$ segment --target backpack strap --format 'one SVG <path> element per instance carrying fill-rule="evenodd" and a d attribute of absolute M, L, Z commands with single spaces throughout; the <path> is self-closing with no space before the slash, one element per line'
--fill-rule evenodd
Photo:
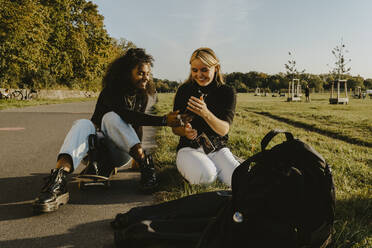
<path fill-rule="evenodd" d="M 283 130 L 277 129 L 273 129 L 275 130 L 271 130 L 268 134 L 264 135 L 266 136 L 262 139 L 261 144 L 261 150 L 264 151 L 268 144 L 276 135 L 280 133 L 284 133 L 286 137 L 287 141 L 293 140 L 294 138 L 292 134 L 292 133 Z"/>
<path fill-rule="evenodd" d="M 231 181 L 232 197 L 234 199 L 239 187 L 238 186 L 240 181 L 242 181 L 239 179 L 242 175 L 243 177 L 247 174 L 245 173 L 249 173 L 251 169 L 251 163 L 256 161 L 264 156 L 264 152 L 260 152 L 252 156 L 243 162 L 237 167 L 235 169 L 233 172 Z"/>

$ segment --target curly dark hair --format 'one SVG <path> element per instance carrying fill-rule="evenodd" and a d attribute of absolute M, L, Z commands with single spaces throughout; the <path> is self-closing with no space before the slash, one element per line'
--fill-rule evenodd
<path fill-rule="evenodd" d="M 137 66 L 144 64 L 149 64 L 152 68 L 154 59 L 151 55 L 147 54 L 143 48 L 130 48 L 125 54 L 119 57 L 112 62 L 108 67 L 106 73 L 103 78 L 102 83 L 102 88 L 110 88 L 114 90 L 122 90 L 127 89 L 131 87 L 131 71 Z M 152 95 L 155 93 L 155 87 L 151 76 L 146 88 L 146 93 Z"/>

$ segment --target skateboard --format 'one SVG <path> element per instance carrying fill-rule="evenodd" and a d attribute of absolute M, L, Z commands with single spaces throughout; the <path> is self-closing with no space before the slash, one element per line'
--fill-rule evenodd
<path fill-rule="evenodd" d="M 77 176 L 78 182 L 78 188 L 80 189 L 84 189 L 90 186 L 102 186 L 106 188 L 108 188 L 111 186 L 111 182 L 110 181 L 112 176 L 117 174 L 117 168 L 114 168 L 107 176 L 95 174 L 85 174 L 85 170 L 84 170 Z"/>
<path fill-rule="evenodd" d="M 86 166 L 77 177 L 78 181 L 78 185 L 79 189 L 83 189 L 88 186 L 94 186 L 96 185 L 101 186 L 110 187 L 110 179 L 112 175 L 117 174 L 117 169 L 113 166 L 107 166 L 112 164 L 107 153 L 107 147 L 105 146 L 103 133 L 98 133 L 96 134 L 92 134 L 88 136 L 88 141 L 89 149 L 88 154 L 86 158 L 87 162 Z"/>
<path fill-rule="evenodd" d="M 118 174 L 118 167 L 102 168 L 98 169 L 98 164 L 97 162 L 89 163 L 89 161 L 85 168 L 81 171 L 77 177 L 76 176 L 78 183 L 78 188 L 82 190 L 85 189 L 90 186 L 102 186 L 108 189 L 111 185 L 111 181 L 112 177 Z M 131 159 L 124 164 L 120 165 L 120 167 L 125 167 L 129 165 L 133 165 L 135 161 Z"/>

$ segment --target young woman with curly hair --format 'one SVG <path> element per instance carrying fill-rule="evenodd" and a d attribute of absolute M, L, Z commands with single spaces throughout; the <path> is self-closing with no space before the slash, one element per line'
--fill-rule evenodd
<path fill-rule="evenodd" d="M 145 154 L 141 144 L 142 134 L 142 126 L 179 126 L 182 122 L 177 110 L 164 116 L 155 116 L 144 113 L 148 102 L 149 96 L 154 94 L 154 89 L 151 77 L 151 68 L 153 64 L 153 57 L 140 48 L 131 48 L 124 55 L 118 58 L 109 65 L 107 72 L 103 79 L 103 89 L 99 95 L 93 115 L 90 120 L 82 119 L 75 121 L 66 137 L 58 155 L 56 169 L 53 169 L 39 196 L 33 204 L 36 211 L 41 212 L 48 212 L 57 210 L 59 205 L 68 203 L 69 195 L 66 186 L 66 175 L 74 171 L 87 154 L 89 149 L 88 137 L 98 131 L 104 134 L 106 143 L 111 144 L 109 151 L 115 150 L 116 157 L 120 157 L 123 162 L 127 161 L 132 157 L 140 166 L 141 175 L 140 186 L 145 192 L 151 192 L 158 184 L 151 156 Z M 99 170 L 95 169 L 96 173 L 100 175 Z"/>

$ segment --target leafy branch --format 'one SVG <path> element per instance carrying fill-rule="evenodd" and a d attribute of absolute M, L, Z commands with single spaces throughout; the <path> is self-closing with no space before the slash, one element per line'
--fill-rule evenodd
<path fill-rule="evenodd" d="M 347 67 L 347 66 L 351 61 L 351 59 L 346 59 L 345 55 L 349 52 L 346 48 L 346 47 L 342 39 L 341 40 L 340 44 L 333 48 L 331 52 L 335 58 L 334 68 L 330 71 L 330 73 L 336 76 L 340 79 L 342 75 L 346 74 L 351 71 L 351 67 Z"/>
<path fill-rule="evenodd" d="M 296 62 L 294 58 L 293 57 L 292 53 L 289 51 L 288 53 L 290 57 L 291 58 L 287 61 L 289 62 L 285 64 L 285 66 L 287 77 L 291 79 L 291 80 L 295 78 L 295 77 L 299 77 L 299 75 L 304 73 L 305 71 L 305 69 L 301 71 L 298 71 L 296 64 Z"/>

